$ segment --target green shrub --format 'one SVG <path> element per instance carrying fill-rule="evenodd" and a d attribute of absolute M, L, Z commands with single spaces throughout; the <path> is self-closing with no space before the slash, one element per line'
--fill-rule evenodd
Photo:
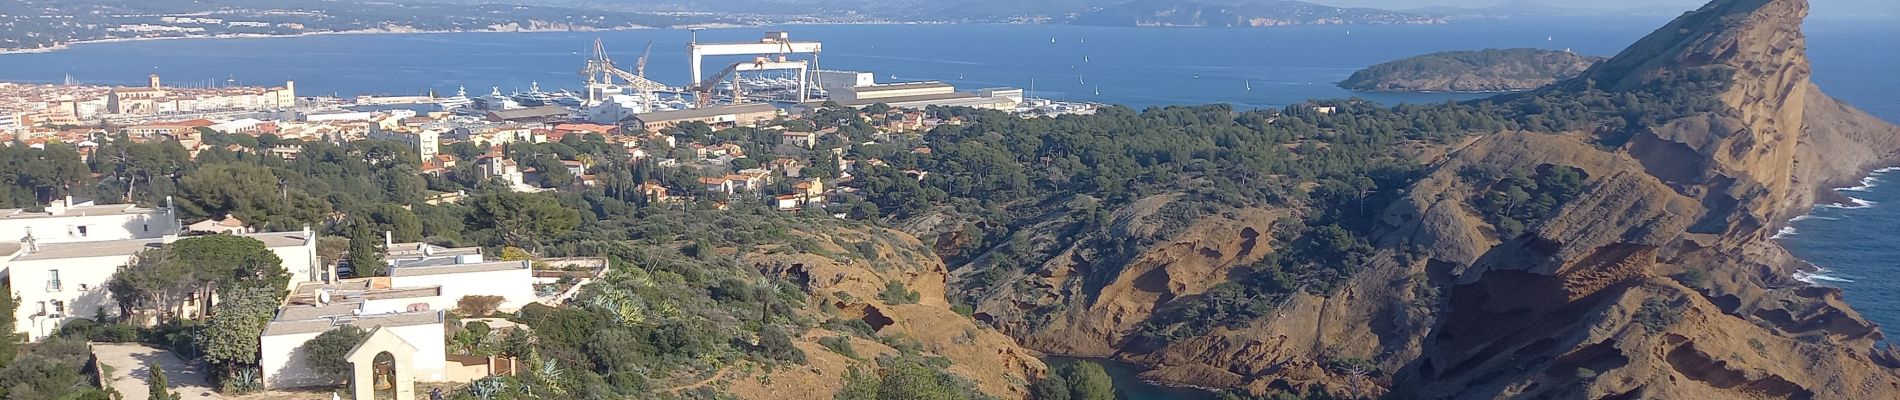
<path fill-rule="evenodd" d="M 920 299 L 920 294 L 914 291 L 908 290 L 904 283 L 895 280 L 891 281 L 887 281 L 884 290 L 879 293 L 879 299 L 885 303 L 894 305 L 903 304 L 916 304 Z"/>
<path fill-rule="evenodd" d="M 1682 317 L 1678 308 L 1665 299 L 1653 298 L 1645 301 L 1633 316 L 1634 321 L 1652 333 L 1659 333 L 1680 321 Z"/>
<path fill-rule="evenodd" d="M 856 334 L 865 337 L 871 337 L 875 335 L 875 331 L 869 323 L 859 319 L 831 318 L 820 326 L 826 329 L 839 332 Z"/>
<path fill-rule="evenodd" d="M 819 344 L 836 353 L 854 359 L 862 358 L 855 350 L 848 336 L 834 336 L 832 337 L 825 337 L 818 340 Z"/>
<path fill-rule="evenodd" d="M 304 344 L 304 353 L 305 361 L 312 371 L 327 379 L 338 381 L 349 378 L 353 366 L 346 360 L 347 353 L 366 339 L 369 333 L 353 325 L 344 325 L 322 333 Z"/>

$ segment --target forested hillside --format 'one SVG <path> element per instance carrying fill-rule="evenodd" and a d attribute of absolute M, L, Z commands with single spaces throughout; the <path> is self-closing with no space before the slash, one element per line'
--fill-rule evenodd
<path fill-rule="evenodd" d="M 1523 48 L 1510 49 L 1488 49 L 1476 51 L 1454 51 L 1433 53 L 1377 64 L 1356 72 L 1338 85 L 1344 88 L 1357 91 L 1386 91 L 1407 92 L 1430 91 L 1453 92 L 1516 91 L 1537 89 L 1561 80 L 1575 77 L 1604 58 L 1580 55 L 1572 52 Z"/>

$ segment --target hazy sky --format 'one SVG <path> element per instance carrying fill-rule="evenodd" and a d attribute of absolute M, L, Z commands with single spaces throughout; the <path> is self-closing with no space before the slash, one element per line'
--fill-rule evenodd
<path fill-rule="evenodd" d="M 1900 1 L 1892 0 L 1810 0 L 1816 15 L 1900 15 Z M 1678 7 L 1686 11 L 1707 3 L 1707 0 L 1534 0 L 1538 3 L 1556 6 L 1575 8 L 1620 9 L 1643 7 Z M 1391 9 L 1405 9 L 1436 5 L 1445 5 L 1465 7 L 1482 7 L 1504 3 L 1508 0 L 1317 0 L 1313 2 L 1339 6 L 1371 7 Z"/>

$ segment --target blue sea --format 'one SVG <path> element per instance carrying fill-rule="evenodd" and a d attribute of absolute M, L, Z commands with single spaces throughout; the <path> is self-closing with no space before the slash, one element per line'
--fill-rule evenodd
<path fill-rule="evenodd" d="M 1333 86 L 1357 69 L 1383 61 L 1441 50 L 1519 47 L 1567 49 L 1590 55 L 1612 55 L 1668 20 L 1645 18 L 1492 21 L 1433 26 L 1324 26 L 1259 29 L 1127 28 L 1033 25 L 809 25 L 700 31 L 701 41 L 752 41 L 768 30 L 787 30 L 794 39 L 824 41 L 821 68 L 873 71 L 880 81 L 942 80 L 966 89 L 1001 86 L 1034 88 L 1033 96 L 1144 107 L 1171 104 L 1230 103 L 1242 108 L 1280 107 L 1310 99 L 1357 96 L 1390 104 L 1472 99 L 1483 94 L 1359 94 Z M 302 95 L 328 95 L 451 93 L 464 85 L 473 94 L 525 90 L 537 80 L 543 89 L 579 89 L 578 71 L 598 36 L 616 60 L 629 69 L 649 41 L 655 44 L 647 76 L 676 86 L 688 82 L 684 47 L 691 33 L 677 29 L 598 32 L 392 34 L 243 39 L 195 39 L 85 44 L 52 53 L 0 55 L 0 81 L 59 82 L 69 75 L 81 83 L 139 85 L 154 71 L 172 85 L 239 83 L 268 86 L 295 79 Z M 1872 321 L 1900 327 L 1900 258 L 1900 172 L 1875 177 L 1848 194 L 1866 202 L 1861 208 L 1819 207 L 1782 239 L 1786 247 L 1826 271 L 1808 280 L 1845 289 L 1847 300 Z M 1900 60 L 1900 24 L 1890 19 L 1815 19 L 1806 26 L 1815 80 L 1826 92 L 1890 121 L 1900 121 L 1900 77 L 1893 73 Z M 1183 398 L 1182 392 L 1150 387 L 1122 378 L 1129 399 Z M 741 61 L 715 60 L 709 66 Z"/>
<path fill-rule="evenodd" d="M 823 41 L 825 50 L 818 59 L 820 68 L 875 72 L 879 81 L 941 80 L 968 89 L 1000 86 L 1034 88 L 1033 96 L 1142 106 L 1228 102 L 1243 108 L 1277 107 L 1314 98 L 1340 98 L 1356 95 L 1333 85 L 1358 69 L 1379 62 L 1441 50 L 1514 47 L 1568 48 L 1586 54 L 1611 55 L 1664 21 L 1650 20 L 1600 20 L 1555 24 L 1544 21 L 1491 22 L 1434 26 L 1323 26 L 1264 29 L 1158 29 L 1040 25 L 810 25 L 705 30 L 698 34 L 702 42 L 757 41 L 766 30 L 788 30 L 793 39 Z M 328 95 L 452 93 L 464 85 L 474 95 L 527 89 L 535 80 L 545 89 L 581 87 L 578 71 L 599 37 L 618 63 L 629 70 L 649 42 L 654 44 L 647 76 L 675 86 L 689 83 L 685 46 L 692 34 L 679 30 L 634 30 L 601 32 L 473 33 L 338 35 L 287 38 L 195 39 L 83 44 L 55 53 L 0 55 L 0 81 L 60 82 L 69 74 L 82 83 L 138 85 L 156 71 L 170 84 L 216 85 L 231 82 L 269 86 L 296 79 L 301 95 Z M 1361 94 L 1383 102 L 1435 102 L 1479 97 L 1472 94 Z M 707 61 L 711 71 L 746 57 Z"/>

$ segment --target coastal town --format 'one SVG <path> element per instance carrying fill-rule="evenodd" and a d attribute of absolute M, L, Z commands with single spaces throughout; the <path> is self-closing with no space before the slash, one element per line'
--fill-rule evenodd
<path fill-rule="evenodd" d="M 821 43 L 792 41 L 785 32 L 770 32 L 757 43 L 691 43 L 696 75 L 703 59 L 740 58 L 697 83 L 673 87 L 644 78 L 645 57 L 629 72 L 599 51 L 582 69 L 583 92 L 541 90 L 538 84 L 528 92 L 410 96 L 300 97 L 295 80 L 272 86 L 172 85 L 153 73 L 139 86 L 0 83 L 0 142 L 9 148 L 65 154 L 129 174 L 94 174 L 103 185 L 86 199 L 67 194 L 22 208 L 0 209 L 0 237 L 0 264 L 16 302 L 13 328 L 29 342 L 74 335 L 108 323 L 157 328 L 211 317 L 214 309 L 243 302 L 228 292 L 215 304 L 124 289 L 137 266 L 198 246 L 234 246 L 276 256 L 286 278 L 259 291 L 279 293 L 263 329 L 245 336 L 258 350 L 242 374 L 221 378 L 277 394 L 328 390 L 341 380 L 354 398 L 415 399 L 417 387 L 447 387 L 520 374 L 526 360 L 480 351 L 443 335 L 477 323 L 491 337 L 507 336 L 508 316 L 529 306 L 562 307 L 617 262 L 591 251 L 564 251 L 562 258 L 529 253 L 537 241 L 522 240 L 506 246 L 452 246 L 463 241 L 378 222 L 339 216 L 287 220 L 244 206 L 207 211 L 203 197 L 141 194 L 140 186 L 193 186 L 189 179 L 146 172 L 139 149 L 167 154 L 173 166 L 249 159 L 269 165 L 332 159 L 343 149 L 377 166 L 372 176 L 341 178 L 375 183 L 390 196 L 418 201 L 369 220 L 496 199 L 496 193 L 544 196 L 566 193 L 604 194 L 653 207 L 704 210 L 762 210 L 839 219 L 873 219 L 882 214 L 860 189 L 921 182 L 932 173 L 910 161 L 933 152 L 923 135 L 936 127 L 964 123 L 955 110 L 999 110 L 1024 119 L 1095 113 L 1098 105 L 1033 99 L 1017 88 L 962 90 L 942 82 L 877 82 L 874 73 L 814 69 L 815 60 L 790 58 L 790 53 L 816 54 Z M 363 354 L 397 357 L 396 365 L 349 358 L 353 370 L 344 375 L 305 356 L 331 331 L 358 327 Z M 297 203 L 284 177 L 278 177 L 282 199 Z M 347 238 L 349 249 L 339 254 L 330 243 Z M 523 212 L 508 205 L 494 212 Z"/>
<path fill-rule="evenodd" d="M 1478 8 L 1448 0 L 1206 2 L 1198 0 L 670 0 L 18 0 L 1 4 L 0 81 L 0 398 L 7 400 L 498 400 L 565 399 L 719 400 L 1866 399 L 1900 399 L 1900 352 L 1883 331 L 1900 320 L 1888 274 L 1900 157 L 1900 82 L 1885 72 L 1900 25 L 1872 10 L 1883 0 L 1713 0 L 1689 12 L 1604 9 L 1629 0 L 1547 5 L 1535 0 Z M 374 32 L 390 36 L 251 38 Z M 905 25 L 817 26 L 891 19 Z"/>
<path fill-rule="evenodd" d="M 601 51 L 587 62 L 583 84 L 587 92 L 542 91 L 538 85 L 527 92 L 502 93 L 498 87 L 483 97 L 463 90 L 451 96 L 360 96 L 352 98 L 299 96 L 294 80 L 276 86 L 184 87 L 168 85 L 158 73 L 149 75 L 144 86 L 0 83 L 0 142 L 27 147 L 69 146 L 89 159 L 106 139 L 175 143 L 193 157 L 212 149 L 290 159 L 299 157 L 304 144 L 318 142 L 341 144 L 370 139 L 399 143 L 417 157 L 421 175 L 469 182 L 492 181 L 521 192 L 588 188 L 599 184 L 597 164 L 564 156 L 548 162 L 533 162 L 505 152 L 511 144 L 600 142 L 619 149 L 632 163 L 651 162 L 659 168 L 691 170 L 700 186 L 723 197 L 757 196 L 786 211 L 824 207 L 840 183 L 805 176 L 801 170 L 816 164 L 836 165 L 844 182 L 856 165 L 882 160 L 852 157 L 854 147 L 901 146 L 927 152 L 918 135 L 936 126 L 959 121 L 929 117 L 923 110 L 937 105 L 1002 110 L 1029 117 L 1092 113 L 1096 105 L 1029 98 L 1017 88 L 987 88 L 966 92 L 936 81 L 878 83 L 873 72 L 814 70 L 810 61 L 786 59 L 784 52 L 815 54 L 821 43 L 791 41 L 785 32 L 770 32 L 758 43 L 693 43 L 695 73 L 706 56 L 744 56 L 713 77 L 680 88 L 645 79 L 643 56 L 635 73 L 620 68 Z M 641 190 L 661 201 L 674 201 L 673 194 L 699 191 L 651 184 Z M 768 141 L 719 141 L 712 132 L 735 129 Z M 457 201 L 465 192 L 430 192 L 431 201 Z M 839 110 L 851 110 L 855 121 L 817 121 L 813 118 L 840 116 Z M 268 145 L 248 147 L 233 143 L 233 137 Z M 793 192 L 767 190 L 781 182 Z"/>

